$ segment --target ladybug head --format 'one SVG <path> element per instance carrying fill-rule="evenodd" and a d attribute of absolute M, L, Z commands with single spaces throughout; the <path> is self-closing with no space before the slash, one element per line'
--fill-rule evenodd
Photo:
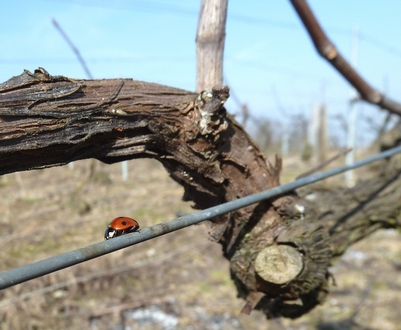
<path fill-rule="evenodd" d="M 113 238 L 117 236 L 117 230 L 114 229 L 110 227 L 108 227 L 105 232 L 105 236 L 104 234 L 105 240 L 107 240 Z"/>

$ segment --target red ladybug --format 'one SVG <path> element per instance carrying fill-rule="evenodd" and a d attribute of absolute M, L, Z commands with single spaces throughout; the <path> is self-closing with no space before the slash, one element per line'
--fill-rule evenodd
<path fill-rule="evenodd" d="M 110 223 L 107 228 L 105 232 L 105 238 L 106 240 L 132 232 L 138 231 L 139 227 L 140 227 L 137 221 L 131 218 L 127 217 L 118 217 L 113 220 Z"/>

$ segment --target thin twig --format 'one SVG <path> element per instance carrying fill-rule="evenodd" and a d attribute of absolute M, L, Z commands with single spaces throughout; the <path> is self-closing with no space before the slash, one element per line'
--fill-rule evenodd
<path fill-rule="evenodd" d="M 306 0 L 291 0 L 292 5 L 298 14 L 309 34 L 319 54 L 331 64 L 359 93 L 361 98 L 368 102 L 379 106 L 397 115 L 401 116 L 401 104 L 388 98 L 369 85 L 349 63 L 344 58 L 327 36 L 323 30 L 308 4 Z"/>
<path fill-rule="evenodd" d="M 55 27 L 60 33 L 65 40 L 74 52 L 76 55 L 84 70 L 86 74 L 89 79 L 93 79 L 93 77 L 91 73 L 84 60 L 79 51 L 75 46 L 68 36 L 61 27 L 55 19 L 52 19 L 52 22 Z"/>

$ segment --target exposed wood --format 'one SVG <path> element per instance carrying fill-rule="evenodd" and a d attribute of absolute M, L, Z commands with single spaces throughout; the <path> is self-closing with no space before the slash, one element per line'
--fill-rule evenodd
<path fill-rule="evenodd" d="M 313 13 L 306 0 L 291 0 L 292 5 L 298 14 L 309 34 L 313 42 L 318 53 L 332 65 L 359 93 L 362 99 L 368 102 L 379 106 L 397 115 L 401 116 L 401 104 L 390 99 L 369 85 L 360 75 L 345 59 L 335 46 L 329 39 Z"/>
<path fill-rule="evenodd" d="M 263 249 L 259 252 L 255 261 L 255 272 L 265 281 L 280 285 L 286 284 L 297 277 L 303 268 L 303 256 L 295 249 L 288 245 L 272 245 Z"/>

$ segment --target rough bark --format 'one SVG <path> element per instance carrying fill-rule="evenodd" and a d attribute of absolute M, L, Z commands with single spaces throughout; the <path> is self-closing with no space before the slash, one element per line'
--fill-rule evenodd
<path fill-rule="evenodd" d="M 28 71 L 0 85 L 0 174 L 53 166 L 85 158 L 95 158 L 107 163 L 142 157 L 155 158 L 163 164 L 173 178 L 185 188 L 184 199 L 193 201 L 196 208 L 203 209 L 279 185 L 281 162 L 278 158 L 273 166 L 240 126 L 225 113 L 224 104 L 229 95 L 228 88 L 222 87 L 197 94 L 165 86 L 126 79 L 96 80 L 76 80 L 59 76 L 52 76 L 40 67 L 33 74 Z M 392 220 L 384 221 L 385 213 L 379 213 L 380 207 L 362 207 L 363 213 L 359 212 L 360 205 L 371 205 L 372 196 L 382 201 L 389 192 L 400 195 L 400 187 L 393 182 L 382 189 L 371 190 L 372 184 L 365 189 L 367 194 L 356 198 L 354 203 L 350 203 L 348 198 L 340 211 L 330 210 L 338 204 L 327 203 L 326 209 L 311 199 L 311 192 L 302 200 L 294 193 L 247 207 L 215 219 L 211 222 L 210 235 L 222 245 L 224 255 L 230 260 L 231 273 L 240 294 L 247 302 L 242 312 L 248 313 L 254 308 L 263 309 L 267 315 L 299 316 L 323 301 L 328 290 L 329 266 L 333 257 L 338 256 L 352 243 L 380 227 L 397 227 L 400 222 L 400 209 L 388 208 Z M 272 275 L 271 267 L 286 273 L 286 277 Z M 316 196 L 326 196 L 319 190 L 315 190 Z M 344 203 L 339 194 L 338 205 Z"/>
<path fill-rule="evenodd" d="M 401 158 L 399 155 L 394 157 L 393 162 L 383 161 L 379 166 L 377 163 L 373 170 L 376 175 L 372 178 L 363 181 L 351 189 L 345 188 L 334 189 L 327 187 L 323 184 L 319 184 L 300 189 L 299 193 L 307 202 L 312 202 L 317 214 L 316 220 L 323 223 L 330 233 L 330 248 L 332 252 L 332 263 L 334 263 L 337 257 L 341 256 L 349 246 L 369 235 L 378 229 L 385 228 L 400 228 L 401 224 Z"/>

